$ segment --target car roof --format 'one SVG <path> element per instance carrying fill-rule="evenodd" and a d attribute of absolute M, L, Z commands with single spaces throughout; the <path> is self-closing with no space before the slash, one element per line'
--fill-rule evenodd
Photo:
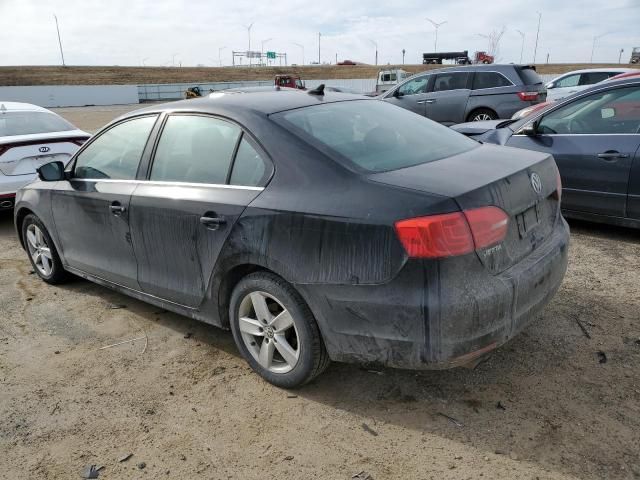
<path fill-rule="evenodd" d="M 587 73 L 605 73 L 612 72 L 623 73 L 635 70 L 631 68 L 611 67 L 613 68 L 602 68 L 584 69 L 576 70 L 564 73 L 555 78 L 561 78 L 565 76 L 576 74 Z"/>
<path fill-rule="evenodd" d="M 269 115 L 278 112 L 322 104 L 356 100 L 367 101 L 374 99 L 360 95 L 325 90 L 324 95 L 315 95 L 305 91 L 290 89 L 283 89 L 277 90 L 273 89 L 268 91 L 253 90 L 226 92 L 222 91 L 214 93 L 204 97 L 155 105 L 125 114 L 120 119 L 144 113 L 148 113 L 168 111 L 197 111 L 207 113 L 217 113 L 221 111 Z"/>
<path fill-rule="evenodd" d="M 13 111 L 30 111 L 49 112 L 49 110 L 39 106 L 31 104 L 19 102 L 15 102 L 5 101 L 0 100 L 0 110 Z M 4 106 L 4 109 L 1 107 Z"/>
<path fill-rule="evenodd" d="M 435 73 L 457 71 L 502 71 L 517 68 L 527 68 L 536 70 L 534 66 L 526 64 L 478 64 L 474 65 L 453 65 L 449 67 L 435 69 L 433 70 L 425 70 L 419 74 L 430 73 Z"/>

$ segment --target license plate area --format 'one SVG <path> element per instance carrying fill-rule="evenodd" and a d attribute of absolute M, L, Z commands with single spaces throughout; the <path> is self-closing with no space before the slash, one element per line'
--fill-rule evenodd
<path fill-rule="evenodd" d="M 539 225 L 541 216 L 540 207 L 538 202 L 534 205 L 516 216 L 519 234 L 522 239 L 532 230 Z"/>

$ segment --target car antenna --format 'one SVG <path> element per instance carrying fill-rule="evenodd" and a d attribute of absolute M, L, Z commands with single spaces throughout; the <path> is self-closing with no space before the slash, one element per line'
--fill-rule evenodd
<path fill-rule="evenodd" d="M 324 95 L 324 91 L 325 85 L 323 84 L 321 84 L 314 89 L 308 91 L 308 94 L 313 95 L 317 95 L 322 96 Z"/>

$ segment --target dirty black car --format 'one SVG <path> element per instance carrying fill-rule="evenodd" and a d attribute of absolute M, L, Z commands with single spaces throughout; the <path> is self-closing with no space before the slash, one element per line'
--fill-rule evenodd
<path fill-rule="evenodd" d="M 59 283 L 72 273 L 153 304 L 232 331 L 239 350 L 253 368 L 269 382 L 286 388 L 301 385 L 322 372 L 330 361 L 367 362 L 402 368 L 446 368 L 470 363 L 511 338 L 537 315 L 557 290 L 566 271 L 569 231 L 559 209 L 557 170 L 551 155 L 495 146 L 483 146 L 446 127 L 386 103 L 342 93 L 323 92 L 321 88 L 313 92 L 279 91 L 219 95 L 146 108 L 115 120 L 86 143 L 65 168 L 61 163 L 46 164 L 39 171 L 40 179 L 18 192 L 15 225 L 37 274 L 48 283 Z"/>

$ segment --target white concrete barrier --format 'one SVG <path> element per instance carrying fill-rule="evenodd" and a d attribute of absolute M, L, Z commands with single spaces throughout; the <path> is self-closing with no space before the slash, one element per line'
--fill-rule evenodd
<path fill-rule="evenodd" d="M 139 103 L 138 89 L 136 85 L 59 85 L 54 86 L 0 86 L 0 101 L 12 101 L 29 103 L 45 107 L 63 107 L 74 106 L 126 104 Z"/>

